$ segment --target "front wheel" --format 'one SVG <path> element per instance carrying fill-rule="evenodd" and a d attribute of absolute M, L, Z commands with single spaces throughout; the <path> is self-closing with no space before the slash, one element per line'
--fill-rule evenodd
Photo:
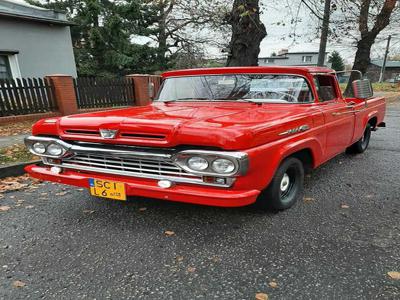
<path fill-rule="evenodd" d="M 372 129 L 370 124 L 368 123 L 365 129 L 362 137 L 355 143 L 348 148 L 346 150 L 347 153 L 354 153 L 356 154 L 365 152 L 367 149 L 370 141 L 371 133 Z"/>
<path fill-rule="evenodd" d="M 257 206 L 264 209 L 269 208 L 280 210 L 286 209 L 292 206 L 302 195 L 304 178 L 304 170 L 303 163 L 298 159 L 294 157 L 289 157 L 282 162 L 275 174 L 272 180 L 266 189 L 261 193 L 256 202 Z"/>

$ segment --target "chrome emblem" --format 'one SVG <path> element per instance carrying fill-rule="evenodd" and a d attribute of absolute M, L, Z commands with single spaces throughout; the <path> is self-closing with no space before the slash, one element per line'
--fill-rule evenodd
<path fill-rule="evenodd" d="M 292 134 L 297 133 L 303 132 L 308 130 L 311 128 L 307 125 L 302 125 L 302 126 L 295 128 L 290 129 L 286 131 L 282 132 L 278 134 L 280 136 Z"/>
<path fill-rule="evenodd" d="M 118 131 L 118 130 L 102 129 L 100 129 L 100 134 L 102 138 L 107 139 L 111 139 L 115 138 Z"/>

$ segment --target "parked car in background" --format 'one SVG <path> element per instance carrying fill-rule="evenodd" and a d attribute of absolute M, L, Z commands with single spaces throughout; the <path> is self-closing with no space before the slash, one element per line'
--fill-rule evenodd
<path fill-rule="evenodd" d="M 314 67 L 233 67 L 171 71 L 163 74 L 164 81 L 155 102 L 148 106 L 89 113 L 41 120 L 33 126 L 32 135 L 24 141 L 31 152 L 42 157 L 44 166 L 32 165 L 25 169 L 34 178 L 89 188 L 91 195 L 125 201 L 128 196 L 139 196 L 208 205 L 231 207 L 248 205 L 255 202 L 263 208 L 286 209 L 293 205 L 302 195 L 304 174 L 346 150 L 355 153 L 362 153 L 367 149 L 372 131 L 384 125 L 385 101 L 384 97 L 372 97 L 372 88 L 368 80 L 357 80 L 352 84 L 356 97 L 350 98 L 343 97 L 334 71 L 328 68 Z"/>

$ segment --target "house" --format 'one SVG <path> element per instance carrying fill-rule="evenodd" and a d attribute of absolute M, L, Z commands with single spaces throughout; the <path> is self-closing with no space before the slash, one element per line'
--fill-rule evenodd
<path fill-rule="evenodd" d="M 278 52 L 278 54 L 273 56 L 267 57 L 262 57 L 258 58 L 258 62 L 260 66 L 272 66 L 276 65 L 279 66 L 317 66 L 318 58 L 318 52 L 290 52 L 286 49 L 283 49 Z M 326 54 L 325 59 L 326 61 L 327 56 Z"/>
<path fill-rule="evenodd" d="M 70 30 L 71 23 L 66 18 L 66 14 L 53 10 L 45 9 L 37 7 L 24 3 L 23 0 L 0 0 L 0 79 L 4 79 L 34 77 L 41 77 L 51 74 L 64 74 L 76 77 L 77 75 L 75 62 L 72 45 Z"/>
<path fill-rule="evenodd" d="M 366 76 L 373 82 L 377 82 L 379 81 L 381 69 L 383 64 L 383 60 L 371 60 L 371 61 L 367 69 Z M 400 74 L 400 61 L 392 61 L 388 60 L 386 63 L 385 71 L 383 80 L 385 81 L 396 78 L 396 76 Z"/>

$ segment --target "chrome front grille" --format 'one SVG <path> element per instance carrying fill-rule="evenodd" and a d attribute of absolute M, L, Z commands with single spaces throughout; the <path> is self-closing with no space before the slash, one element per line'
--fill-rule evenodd
<path fill-rule="evenodd" d="M 137 175 L 147 175 L 150 177 L 154 175 L 165 177 L 177 177 L 194 178 L 199 177 L 188 173 L 174 164 L 170 161 L 153 160 L 149 159 L 137 158 L 117 157 L 105 155 L 87 154 L 80 153 L 71 157 L 63 159 L 61 165 L 68 168 L 79 169 L 95 168 L 107 173 L 115 173 L 116 170 L 124 173 L 124 175 L 136 176 Z"/>

